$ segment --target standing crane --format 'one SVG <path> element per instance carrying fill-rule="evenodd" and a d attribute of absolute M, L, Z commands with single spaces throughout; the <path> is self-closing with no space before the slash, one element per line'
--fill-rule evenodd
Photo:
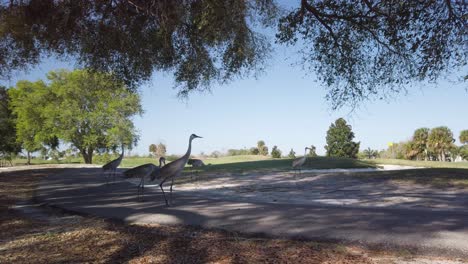
<path fill-rule="evenodd" d="M 174 178 L 179 176 L 182 172 L 190 156 L 192 140 L 196 138 L 203 138 L 194 134 L 192 134 L 189 139 L 189 143 L 187 151 L 183 156 L 176 160 L 164 166 L 155 173 L 155 178 L 161 179 L 160 185 L 159 185 L 163 193 L 167 207 L 169 204 L 163 189 L 163 186 L 166 181 L 171 180 L 170 193 L 170 200 L 172 204 L 172 190 Z"/>
<path fill-rule="evenodd" d="M 140 200 L 140 197 L 144 195 L 144 188 L 145 178 L 149 178 L 150 181 L 154 181 L 154 180 L 158 174 L 159 169 L 162 167 L 162 164 L 166 164 L 164 156 L 159 159 L 159 166 L 157 166 L 152 163 L 145 164 L 135 167 L 124 172 L 124 176 L 125 178 L 129 178 L 140 177 L 141 179 L 139 184 L 137 188 L 137 199 Z"/>
<path fill-rule="evenodd" d="M 120 156 L 117 159 L 113 160 L 106 164 L 102 167 L 104 175 L 108 170 L 113 177 L 113 181 L 115 181 L 115 175 L 117 167 L 120 165 L 124 155 L 124 145 L 122 145 L 122 152 Z M 109 172 L 106 177 L 106 184 L 108 184 L 110 175 L 109 176 Z"/>
<path fill-rule="evenodd" d="M 294 176 L 295 175 L 298 170 L 300 175 L 302 167 L 306 161 L 307 157 L 306 155 L 307 149 L 311 149 L 309 147 L 305 147 L 305 150 L 304 155 L 305 156 L 294 159 L 292 163 L 292 167 L 295 172 Z"/>

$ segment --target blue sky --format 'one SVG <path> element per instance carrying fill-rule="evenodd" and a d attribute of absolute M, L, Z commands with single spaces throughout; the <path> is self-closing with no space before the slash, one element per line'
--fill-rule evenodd
<path fill-rule="evenodd" d="M 361 148 L 384 149 L 388 142 L 397 142 L 409 139 L 416 128 L 424 127 L 448 126 L 453 132 L 458 144 L 458 137 L 461 130 L 468 129 L 468 95 L 467 84 L 441 81 L 437 84 L 419 84 L 408 89 L 408 93 L 398 95 L 387 101 L 366 102 L 351 113 L 349 108 L 344 108 L 338 111 L 331 111 L 330 103 L 325 100 L 326 88 L 316 81 L 314 74 L 308 74 L 299 66 L 291 66 L 300 60 L 294 49 L 282 46 L 275 46 L 275 50 L 267 61 L 265 72 L 256 78 L 252 77 L 234 81 L 225 85 L 213 85 L 211 93 L 193 93 L 185 102 L 177 97 L 177 91 L 173 89 L 173 77 L 170 73 L 155 72 L 151 81 L 139 88 L 145 113 L 133 119 L 141 137 L 138 145 L 131 153 L 148 154 L 148 146 L 152 143 L 162 142 L 167 145 L 168 153 L 181 154 L 186 151 L 189 134 L 194 133 L 205 137 L 196 141 L 192 153 L 197 154 L 201 152 L 208 154 L 215 150 L 224 151 L 231 148 L 251 148 L 260 139 L 264 140 L 270 149 L 276 144 L 286 155 L 292 147 L 298 154 L 302 153 L 305 146 L 315 145 L 319 155 L 326 153 L 324 148 L 326 133 L 331 123 L 339 117 L 344 117 L 353 128 L 356 136 L 355 140 L 361 142 Z M 74 61 L 61 61 L 54 59 L 45 59 L 43 63 L 26 72 L 18 72 L 11 80 L 5 81 L 0 80 L 0 84 L 12 86 L 20 79 L 33 80 L 44 79 L 48 71 L 63 68 L 73 69 Z"/>

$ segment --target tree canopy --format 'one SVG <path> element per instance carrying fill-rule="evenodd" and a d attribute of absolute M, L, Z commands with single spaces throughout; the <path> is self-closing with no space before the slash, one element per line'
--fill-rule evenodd
<path fill-rule="evenodd" d="M 174 72 L 175 80 L 180 86 L 179 94 L 186 95 L 189 91 L 206 87 L 214 80 L 224 81 L 252 70 L 258 66 L 269 46 L 264 37 L 254 31 L 248 22 L 253 20 L 268 24 L 275 11 L 275 7 L 271 0 L 245 1 L 241 0 L 221 1 L 216 0 L 188 1 L 179 0 L 163 1 L 120 0 L 112 1 L 88 1 L 44 0 L 16 1 L 0 1 L 0 77 L 6 76 L 14 69 L 20 69 L 39 62 L 44 55 L 53 54 L 61 56 L 70 55 L 77 58 L 80 65 L 93 69 L 106 72 L 112 72 L 131 86 L 149 78 L 154 70 L 170 70 Z"/>
<path fill-rule="evenodd" d="M 40 150 L 44 143 L 54 135 L 52 132 L 51 123 L 47 121 L 48 115 L 46 108 L 47 103 L 52 101 L 52 99 L 46 84 L 42 81 L 31 82 L 27 81 L 19 81 L 14 88 L 8 89 L 8 93 L 11 99 L 11 108 L 16 117 L 17 142 L 21 143 L 22 147 L 28 152 L 28 163 L 30 158 L 29 153 Z"/>
<path fill-rule="evenodd" d="M 22 81 L 9 91 L 11 95 L 13 110 L 18 116 L 17 126 L 18 132 L 18 140 L 22 142 L 28 151 L 38 150 L 44 144 L 52 145 L 55 138 L 69 142 L 80 151 L 86 163 L 92 163 L 93 153 L 101 149 L 114 149 L 121 145 L 132 146 L 138 138 L 131 117 L 142 112 L 138 94 L 130 92 L 123 83 L 111 75 L 83 70 L 77 70 L 70 72 L 61 70 L 50 72 L 47 77 L 50 84 L 39 81 L 34 83 Z"/>
<path fill-rule="evenodd" d="M 0 86 L 0 153 L 8 154 L 11 153 L 16 153 L 20 151 L 20 145 L 16 142 L 16 137 L 15 118 L 10 109 L 10 102 L 8 94 L 6 88 Z"/>
<path fill-rule="evenodd" d="M 467 50 L 464 46 L 466 35 L 466 15 L 467 4 L 463 1 L 397 1 L 389 0 L 371 1 L 367 0 L 355 1 L 337 1 L 329 0 L 319 1 L 301 0 L 299 7 L 280 19 L 278 36 L 279 43 L 296 44 L 301 38 L 305 44 L 302 53 L 305 66 L 309 65 L 317 74 L 319 79 L 329 87 L 328 97 L 335 108 L 348 104 L 355 104 L 364 99 L 383 96 L 404 90 L 406 85 L 414 81 L 430 80 L 435 81 L 443 74 L 452 73 L 456 68 L 461 69 L 467 62 Z"/>
<path fill-rule="evenodd" d="M 468 130 L 462 130 L 460 133 L 459 139 L 462 144 L 468 144 Z"/>
<path fill-rule="evenodd" d="M 348 104 L 353 105 L 365 99 L 384 96 L 404 90 L 409 82 L 425 80 L 434 81 L 447 72 L 466 65 L 468 51 L 463 47 L 466 36 L 466 1 L 403 1 L 383 0 L 339 1 L 327 0 L 321 1 L 301 0 L 299 4 L 282 13 L 275 0 L 188 0 L 151 0 L 79 1 L 55 0 L 0 1 L 0 78 L 8 77 L 13 71 L 37 64 L 47 55 L 76 58 L 79 65 L 98 71 L 111 72 L 124 81 L 130 87 L 136 87 L 141 81 L 148 80 L 155 70 L 163 70 L 172 72 L 181 97 L 187 95 L 192 91 L 208 89 L 214 81 L 224 82 L 262 69 L 273 39 L 268 39 L 260 32 L 261 26 L 276 28 L 276 39 L 278 43 L 294 45 L 300 42 L 303 58 L 302 65 L 309 67 L 329 89 L 327 97 L 335 108 Z"/>
<path fill-rule="evenodd" d="M 442 161 L 446 161 L 446 155 L 449 151 L 454 145 L 455 140 L 452 132 L 448 127 L 444 126 L 439 126 L 441 127 L 436 127 L 431 130 L 427 140 L 429 148 L 438 155 L 438 160 Z"/>
<path fill-rule="evenodd" d="M 352 132 L 352 129 L 343 118 L 339 118 L 332 124 L 327 132 L 326 141 L 327 145 L 325 147 L 326 151 L 326 155 L 330 157 L 339 157 L 356 158 L 359 151 L 360 142 L 356 142 L 352 141 L 354 138 L 354 132 Z"/>

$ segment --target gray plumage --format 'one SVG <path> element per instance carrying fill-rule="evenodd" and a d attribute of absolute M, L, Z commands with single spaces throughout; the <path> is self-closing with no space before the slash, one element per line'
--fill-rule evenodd
<path fill-rule="evenodd" d="M 305 147 L 305 152 L 303 157 L 301 157 L 294 159 L 292 163 L 292 167 L 295 171 L 295 173 L 298 169 L 300 175 L 302 167 L 304 165 L 307 159 L 306 153 L 308 148 L 309 149 L 311 148 Z"/>
<path fill-rule="evenodd" d="M 189 143 L 187 151 L 183 156 L 178 159 L 173 161 L 174 162 L 169 163 L 163 167 L 156 173 L 155 178 L 161 179 L 160 187 L 162 191 L 167 205 L 169 205 L 168 201 L 165 195 L 163 188 L 164 183 L 168 180 L 171 180 L 170 193 L 170 200 L 172 204 L 172 190 L 174 178 L 179 176 L 182 172 L 190 156 L 192 140 L 196 138 L 202 138 L 194 134 L 192 134 L 189 139 Z"/>
<path fill-rule="evenodd" d="M 127 178 L 135 178 L 139 177 L 141 179 L 139 184 L 137 188 L 137 195 L 140 199 L 140 195 L 144 195 L 144 190 L 145 178 L 151 181 L 154 181 L 157 176 L 160 169 L 163 163 L 164 163 L 165 166 L 165 159 L 166 158 L 162 157 L 159 160 L 159 166 L 157 166 L 152 163 L 145 164 L 135 167 L 124 172 L 124 177 Z"/>
<path fill-rule="evenodd" d="M 120 166 L 122 160 L 124 155 L 124 148 L 122 144 L 122 152 L 118 158 L 114 160 L 113 160 L 102 166 L 103 172 L 106 176 L 106 172 L 109 171 L 107 174 L 106 179 L 106 184 L 108 184 L 110 175 L 108 174 L 110 173 L 113 177 L 113 181 L 115 181 L 115 175 L 117 167 Z"/>

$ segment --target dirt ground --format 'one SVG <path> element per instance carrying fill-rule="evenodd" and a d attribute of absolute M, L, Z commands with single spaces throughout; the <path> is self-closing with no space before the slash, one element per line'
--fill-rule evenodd
<path fill-rule="evenodd" d="M 459 259 L 426 259 L 407 249 L 387 251 L 379 249 L 371 249 L 339 243 L 265 238 L 261 236 L 248 236 L 240 233 L 201 229 L 196 227 L 180 226 L 142 225 L 130 225 L 93 217 L 72 215 L 49 208 L 40 208 L 38 213 L 29 213 L 16 209 L 20 205 L 27 203 L 33 197 L 33 193 L 38 181 L 50 173 L 50 169 L 0 172 L 0 263 L 67 263 L 71 262 L 108 263 L 429 263 L 465 263 Z"/>
<path fill-rule="evenodd" d="M 257 201 L 271 203 L 294 204 L 322 204 L 367 207 L 401 208 L 412 209 L 468 210 L 468 170 L 456 169 L 407 169 L 403 167 L 399 169 L 393 166 L 391 170 L 383 171 L 352 169 L 336 171 L 328 170 L 317 170 L 305 172 L 299 175 L 288 172 L 229 174 L 209 174 L 193 175 L 194 181 L 183 182 L 177 185 L 177 190 L 204 193 L 208 193 L 213 197 L 234 197 L 241 201 Z"/>

